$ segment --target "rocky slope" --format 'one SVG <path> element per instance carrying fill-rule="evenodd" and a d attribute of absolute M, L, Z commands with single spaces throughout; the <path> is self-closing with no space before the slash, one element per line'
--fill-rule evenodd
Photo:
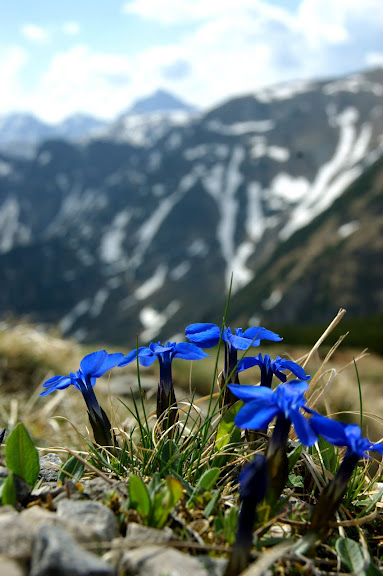
<path fill-rule="evenodd" d="M 254 281 L 253 290 L 274 251 L 296 241 L 297 234 L 322 214 L 383 154 L 383 70 L 377 70 L 326 82 L 300 83 L 278 86 L 223 103 L 206 113 L 164 121 L 162 116 L 141 117 L 140 122 L 118 121 L 106 139 L 95 139 L 81 146 L 65 141 L 51 140 L 41 144 L 31 160 L 0 153 L 0 310 L 43 322 L 58 323 L 63 332 L 87 341 L 134 342 L 138 332 L 143 341 L 171 336 L 182 331 L 187 323 L 201 320 L 223 298 L 234 273 L 234 294 Z M 272 311 L 281 288 L 269 279 L 262 280 L 262 291 L 246 314 L 259 315 L 259 304 L 267 300 Z M 338 233 L 339 227 L 360 219 L 352 213 L 331 227 L 337 237 L 356 238 L 347 227 Z M 289 321 L 301 319 L 299 290 L 290 295 L 295 305 L 280 304 L 290 312 Z M 334 273 L 332 267 L 323 268 L 323 282 L 330 286 Z M 361 260 L 367 264 L 379 240 L 373 236 L 371 250 Z M 330 232 L 312 237 L 313 246 L 323 242 Z M 312 281 L 304 290 L 308 310 Z M 297 281 L 304 273 L 304 266 L 294 268 Z M 293 268 L 288 260 L 278 279 Z M 322 313 L 320 298 L 312 307 Z M 357 292 L 352 292 L 355 305 L 359 297 Z M 355 266 L 350 254 L 349 267 Z M 325 298 L 333 300 L 329 290 Z"/>

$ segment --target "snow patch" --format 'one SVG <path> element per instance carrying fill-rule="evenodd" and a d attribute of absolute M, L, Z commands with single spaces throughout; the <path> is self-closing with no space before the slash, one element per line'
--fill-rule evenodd
<path fill-rule="evenodd" d="M 339 137 L 338 144 L 333 157 L 319 169 L 316 178 L 309 191 L 292 213 L 289 221 L 280 233 L 280 238 L 285 241 L 297 230 L 308 224 L 313 218 L 328 208 L 361 173 L 363 168 L 350 165 L 350 158 L 358 156 L 367 139 L 367 130 L 364 131 L 364 135 L 358 137 L 355 124 L 358 119 L 358 112 L 355 108 L 349 107 L 339 114 L 336 120 L 339 130 Z"/>
<path fill-rule="evenodd" d="M 26 244 L 29 242 L 31 235 L 30 230 L 24 225 L 19 222 L 20 205 L 15 197 L 8 197 L 0 207 L 0 253 L 5 253 L 12 249 L 14 245 Z"/>
<path fill-rule="evenodd" d="M 251 157 L 255 159 L 266 156 L 278 162 L 285 162 L 289 160 L 290 154 L 288 149 L 276 146 L 268 146 L 264 137 L 256 136 L 251 139 L 252 146 L 250 152 Z"/>
<path fill-rule="evenodd" d="M 195 239 L 192 243 L 188 248 L 187 251 L 190 256 L 195 257 L 195 256 L 204 257 L 208 254 L 209 250 L 207 243 L 202 239 Z"/>
<path fill-rule="evenodd" d="M 106 288 L 102 288 L 97 291 L 97 292 L 94 297 L 89 312 L 91 317 L 97 317 L 101 313 L 105 303 L 109 296 L 109 292 Z"/>
<path fill-rule="evenodd" d="M 144 254 L 161 227 L 163 223 L 175 206 L 194 185 L 202 173 L 203 168 L 198 164 L 193 167 L 191 172 L 183 177 L 174 193 L 162 200 L 159 204 L 157 208 L 149 217 L 140 228 L 137 233 L 137 245 L 131 261 L 132 266 L 137 267 L 141 264 Z"/>
<path fill-rule="evenodd" d="M 63 317 L 59 323 L 59 328 L 63 334 L 67 334 L 70 330 L 79 317 L 83 316 L 90 310 L 91 306 L 91 301 L 88 299 L 84 299 L 76 304 L 72 310 L 67 314 Z"/>
<path fill-rule="evenodd" d="M 234 292 L 251 281 L 254 276 L 254 272 L 247 268 L 246 263 L 249 257 L 254 251 L 254 246 L 252 242 L 242 242 L 237 248 L 235 253 L 235 257 L 232 262 L 231 271 L 233 275 L 233 279 L 232 290 Z"/>
<path fill-rule="evenodd" d="M 176 281 L 180 280 L 180 279 L 186 275 L 189 270 L 190 270 L 191 266 L 190 262 L 186 261 L 183 261 L 178 265 L 170 272 L 170 276 L 171 280 Z"/>
<path fill-rule="evenodd" d="M 134 295 L 137 300 L 144 300 L 159 290 L 163 286 L 165 282 L 168 269 L 166 265 L 160 264 L 157 268 L 155 272 L 152 277 L 145 281 L 140 287 L 135 290 Z"/>
<path fill-rule="evenodd" d="M 153 340 L 154 338 L 166 324 L 166 323 L 181 307 L 180 302 L 175 300 L 170 303 L 161 313 L 151 307 L 144 307 L 139 314 L 139 319 L 144 329 L 141 334 L 141 339 L 145 341 Z"/>
<path fill-rule="evenodd" d="M 282 299 L 282 292 L 277 289 L 272 291 L 272 292 L 268 298 L 262 302 L 262 308 L 266 310 L 270 310 L 274 308 Z"/>
<path fill-rule="evenodd" d="M 259 101 L 266 103 L 271 102 L 274 100 L 284 100 L 292 98 L 292 97 L 312 90 L 313 84 L 307 81 L 298 81 L 300 80 L 272 86 L 270 86 L 257 89 L 253 96 Z"/>
<path fill-rule="evenodd" d="M 340 92 L 347 92 L 358 93 L 363 91 L 370 92 L 377 96 L 383 96 L 383 85 L 379 83 L 371 81 L 359 74 L 349 77 L 340 79 L 325 85 L 322 90 L 324 94 L 331 96 Z"/>
<path fill-rule="evenodd" d="M 280 173 L 271 181 L 270 189 L 273 194 L 289 202 L 294 203 L 298 202 L 307 195 L 310 189 L 310 184 L 308 180 L 303 177 L 293 177 L 286 173 Z"/>
<path fill-rule="evenodd" d="M 230 136 L 238 136 L 256 132 L 267 132 L 271 130 L 275 127 L 275 122 L 270 119 L 266 120 L 256 121 L 239 122 L 231 124 L 224 124 L 217 120 L 212 120 L 206 123 L 207 129 L 211 131 Z"/>
<path fill-rule="evenodd" d="M 360 225 L 358 221 L 354 220 L 340 226 L 337 231 L 338 236 L 343 239 L 347 238 L 349 236 L 359 229 Z"/>
<path fill-rule="evenodd" d="M 10 175 L 13 171 L 13 168 L 11 164 L 0 159 L 0 176 L 2 177 L 6 177 Z"/>
<path fill-rule="evenodd" d="M 123 243 L 125 239 L 125 235 L 128 224 L 131 218 L 131 213 L 127 210 L 125 210 L 116 215 L 110 227 L 103 235 L 100 242 L 100 258 L 104 263 L 109 264 L 117 262 L 123 259 L 124 255 Z"/>
<path fill-rule="evenodd" d="M 261 185 L 256 182 L 251 182 L 247 188 L 247 205 L 245 227 L 247 235 L 253 242 L 257 242 L 263 235 L 265 228 L 264 216 L 261 201 Z"/>

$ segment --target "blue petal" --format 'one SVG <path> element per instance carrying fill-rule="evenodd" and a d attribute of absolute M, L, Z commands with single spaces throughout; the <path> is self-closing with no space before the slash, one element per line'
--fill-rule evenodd
<path fill-rule="evenodd" d="M 250 339 L 232 334 L 230 330 L 226 330 L 226 339 L 234 349 L 239 350 L 246 350 L 252 345 L 257 345 L 250 340 Z"/>
<path fill-rule="evenodd" d="M 195 323 L 188 326 L 185 331 L 185 334 L 190 341 L 191 342 L 200 347 L 207 348 L 214 347 L 219 341 L 221 333 L 221 329 L 216 325 L 212 323 Z"/>
<path fill-rule="evenodd" d="M 318 438 L 317 434 L 311 425 L 311 421 L 309 421 L 297 410 L 290 410 L 289 417 L 293 424 L 297 435 L 302 444 L 307 446 L 311 446 L 315 444 Z"/>
<path fill-rule="evenodd" d="M 280 364 L 279 368 L 285 370 L 289 370 L 296 376 L 301 380 L 308 380 L 312 377 L 311 376 L 306 374 L 305 370 L 298 364 L 292 361 L 282 359 L 282 361 Z"/>
<path fill-rule="evenodd" d="M 348 446 L 349 442 L 345 433 L 345 426 L 343 423 L 335 421 L 323 416 L 318 414 L 313 416 L 310 420 L 310 422 L 315 431 L 322 436 L 326 440 L 331 443 L 337 446 Z"/>
<path fill-rule="evenodd" d="M 108 357 L 108 353 L 104 350 L 100 350 L 102 351 L 97 351 L 89 354 L 85 356 L 82 360 L 80 364 L 80 368 L 82 372 L 86 375 L 93 375 L 94 372 L 98 371 Z"/>
<path fill-rule="evenodd" d="M 227 386 L 233 394 L 237 397 L 244 402 L 248 402 L 254 400 L 267 402 L 269 405 L 274 403 L 274 392 L 270 388 L 263 386 L 240 385 L 236 384 L 231 384 Z"/>
<path fill-rule="evenodd" d="M 279 410 L 277 406 L 265 407 L 260 409 L 252 402 L 250 402 L 241 408 L 235 418 L 235 425 L 240 428 L 255 430 L 266 430 L 272 419 L 278 414 Z"/>
<path fill-rule="evenodd" d="M 113 368 L 123 359 L 124 355 L 121 353 L 115 353 L 111 354 L 107 354 L 107 356 L 97 370 L 94 370 L 91 374 L 92 378 L 97 378 L 101 377 L 104 373 Z"/>
<path fill-rule="evenodd" d="M 172 352 L 175 348 L 176 345 L 175 342 L 169 342 L 165 345 L 163 345 L 159 342 L 160 343 L 150 343 L 149 348 L 150 351 L 157 355 L 164 354 L 162 353 L 168 352 Z"/>
<path fill-rule="evenodd" d="M 69 376 L 64 376 L 58 375 L 60 376 L 55 376 L 46 381 L 42 387 L 47 389 L 40 393 L 40 396 L 44 396 L 56 390 L 61 390 L 66 388 L 72 384 L 72 380 Z"/>
<path fill-rule="evenodd" d="M 210 356 L 194 344 L 188 343 L 180 343 L 176 345 L 174 352 L 171 356 L 186 360 L 199 360 Z"/>
<path fill-rule="evenodd" d="M 146 347 L 138 347 L 138 352 L 140 364 L 146 366 L 151 365 L 155 361 L 156 357 L 150 349 Z M 129 364 L 137 358 L 137 348 L 123 358 L 122 362 L 119 362 L 118 366 L 121 367 L 125 366 Z M 147 357 L 151 360 L 149 363 L 145 363 L 141 360 Z"/>
<path fill-rule="evenodd" d="M 273 332 L 262 327 L 250 327 L 243 333 L 246 338 L 261 340 L 265 339 L 271 341 L 280 341 L 284 339 L 277 334 Z"/>
<path fill-rule="evenodd" d="M 295 395 L 303 395 L 310 387 L 308 383 L 304 381 L 298 380 L 293 380 L 286 383 L 280 385 L 279 387 L 283 387 L 287 394 L 292 396 Z"/>
<path fill-rule="evenodd" d="M 243 371 L 256 365 L 261 367 L 262 365 L 263 367 L 263 362 L 256 357 L 246 357 L 241 360 L 238 365 L 237 370 L 239 372 Z"/>

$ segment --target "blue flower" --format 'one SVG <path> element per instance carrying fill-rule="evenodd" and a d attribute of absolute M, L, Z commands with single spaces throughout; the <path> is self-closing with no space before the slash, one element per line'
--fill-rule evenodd
<path fill-rule="evenodd" d="M 236 350 L 245 350 L 251 346 L 259 346 L 261 340 L 279 341 L 283 339 L 275 333 L 262 327 L 253 327 L 247 329 L 243 332 L 241 328 L 237 328 L 233 334 L 231 328 L 224 328 L 222 336 L 222 339 L 227 345 Z M 189 325 L 186 329 L 185 333 L 189 341 L 202 348 L 208 348 L 213 347 L 218 344 L 221 334 L 221 329 L 216 324 L 210 323 L 197 323 Z"/>
<path fill-rule="evenodd" d="M 233 334 L 231 329 L 225 327 L 222 333 L 222 339 L 225 343 L 225 366 L 221 383 L 221 388 L 228 383 L 234 383 L 239 384 L 238 372 L 237 367 L 238 362 L 237 353 L 238 350 L 246 350 L 251 346 L 258 346 L 262 340 L 279 341 L 283 339 L 277 334 L 262 327 L 255 327 L 249 328 L 243 332 L 241 328 L 237 328 Z M 185 333 L 188 339 L 199 347 L 208 348 L 215 346 L 219 342 L 221 335 L 221 329 L 216 325 L 212 323 L 197 323 L 189 325 L 186 329 Z M 235 397 L 231 394 L 229 389 L 225 389 L 221 400 L 221 404 L 231 406 L 235 401 Z"/>
<path fill-rule="evenodd" d="M 55 376 L 46 381 L 43 385 L 44 390 L 39 396 L 44 396 L 56 390 L 62 390 L 72 385 L 76 387 L 82 394 L 88 409 L 89 417 L 96 441 L 101 445 L 110 447 L 113 443 L 110 430 L 111 426 L 108 418 L 98 402 L 93 389 L 97 379 L 110 369 L 114 367 L 120 362 L 123 357 L 123 353 L 108 354 L 104 349 L 87 355 L 82 360 L 80 364 L 80 369 L 68 376 Z"/>
<path fill-rule="evenodd" d="M 261 371 L 261 385 L 264 386 L 271 387 L 273 375 L 275 374 L 280 381 L 285 382 L 287 378 L 283 371 L 288 370 L 292 372 L 299 380 L 309 380 L 312 376 L 306 375 L 305 370 L 298 364 L 292 361 L 284 359 L 278 356 L 273 361 L 267 353 L 263 358 L 261 353 L 256 357 L 246 357 L 241 360 L 238 365 L 238 373 L 256 365 L 260 367 Z"/>
<path fill-rule="evenodd" d="M 141 347 L 131 352 L 123 358 L 119 365 L 121 367 L 126 366 L 137 358 L 137 353 L 141 365 L 147 367 L 153 364 L 157 358 L 160 365 L 160 380 L 164 383 L 165 391 L 169 391 L 172 385 L 172 379 L 171 366 L 173 358 L 177 358 L 187 360 L 199 360 L 209 356 L 195 345 L 188 343 L 182 343 L 168 342 L 165 346 L 160 343 L 152 343 L 147 347 Z"/>
<path fill-rule="evenodd" d="M 340 503 L 347 489 L 348 483 L 360 458 L 369 458 L 367 452 L 375 450 L 383 455 L 383 445 L 373 443 L 368 439 L 362 436 L 361 428 L 355 424 L 347 424 L 335 421 L 321 415 L 315 414 L 310 421 L 316 433 L 321 435 L 327 441 L 337 446 L 345 446 L 347 449 L 341 464 L 335 475 L 329 483 L 323 490 L 313 511 L 311 519 L 311 530 L 318 539 L 325 538 L 329 528 L 329 523 Z"/>
<path fill-rule="evenodd" d="M 176 357 L 180 359 L 191 360 L 199 360 L 208 356 L 208 355 L 195 345 L 188 343 L 182 343 L 168 342 L 165 346 L 160 343 L 152 343 L 147 347 L 141 347 L 129 353 L 119 364 L 120 367 L 125 366 L 135 360 L 138 355 L 139 363 L 143 366 L 150 366 L 157 358 L 160 366 L 160 380 L 158 388 L 157 401 L 157 418 L 160 419 L 164 414 L 168 414 L 168 425 L 169 429 L 177 420 L 178 416 L 176 401 L 172 379 L 172 360 Z M 170 406 L 174 407 L 169 411 Z M 164 421 L 161 426 L 164 427 Z"/>
<path fill-rule="evenodd" d="M 314 430 L 330 443 L 336 446 L 343 446 L 347 447 L 347 453 L 363 458 L 369 458 L 367 452 L 375 450 L 383 454 L 383 445 L 380 443 L 373 443 L 367 438 L 363 437 L 360 427 L 355 424 L 347 424 L 335 421 L 321 415 L 315 414 L 310 421 Z"/>
<path fill-rule="evenodd" d="M 55 376 L 46 381 L 43 385 L 44 390 L 39 396 L 44 396 L 56 390 L 61 390 L 73 385 L 82 393 L 87 404 L 89 410 L 97 410 L 99 407 L 97 400 L 95 405 L 95 397 L 93 389 L 97 379 L 110 369 L 114 367 L 120 362 L 123 357 L 123 353 L 108 354 L 104 349 L 87 355 L 83 358 L 80 364 L 80 369 L 68 376 Z"/>
<path fill-rule="evenodd" d="M 239 411 L 235 418 L 235 424 L 240 428 L 255 430 L 266 430 L 270 422 L 277 416 L 282 416 L 289 422 L 293 424 L 298 437 L 303 444 L 309 446 L 313 445 L 317 440 L 317 435 L 310 423 L 301 413 L 301 409 L 306 410 L 304 394 L 310 386 L 307 383 L 296 380 L 291 382 L 279 385 L 274 391 L 267 387 L 263 386 L 235 385 L 229 385 L 231 392 L 246 404 Z"/>

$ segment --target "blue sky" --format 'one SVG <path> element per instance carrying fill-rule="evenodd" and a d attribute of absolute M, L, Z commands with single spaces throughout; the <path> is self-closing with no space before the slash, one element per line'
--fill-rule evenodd
<path fill-rule="evenodd" d="M 15 111 L 29 111 L 47 121 L 54 122 L 77 112 L 85 112 L 104 118 L 112 118 L 127 108 L 138 98 L 163 88 L 200 107 L 210 107 L 234 95 L 254 91 L 259 87 L 294 79 L 320 78 L 347 73 L 383 64 L 383 0 L 79 0 L 19 0 L 12 2 L 0 0 L 0 115 Z"/>

